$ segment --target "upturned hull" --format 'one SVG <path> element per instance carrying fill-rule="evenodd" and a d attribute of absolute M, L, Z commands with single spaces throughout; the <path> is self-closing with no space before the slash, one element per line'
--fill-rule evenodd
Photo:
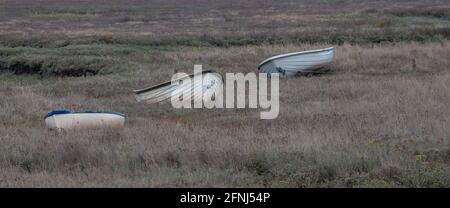
<path fill-rule="evenodd" d="M 334 48 L 329 48 L 299 52 L 284 54 L 272 57 L 261 62 L 258 68 L 261 72 L 269 74 L 275 73 L 279 73 L 283 75 L 290 76 L 300 73 L 309 73 L 315 72 L 320 69 L 329 64 L 333 61 L 334 52 Z"/>
<path fill-rule="evenodd" d="M 48 128 L 53 129 L 58 129 L 58 130 L 62 129 L 66 130 L 73 129 L 98 128 L 112 128 L 123 127 L 125 122 L 125 117 L 121 114 L 117 113 L 85 112 L 78 112 L 72 113 L 68 112 L 66 113 L 58 113 L 46 116 L 45 121 Z"/>

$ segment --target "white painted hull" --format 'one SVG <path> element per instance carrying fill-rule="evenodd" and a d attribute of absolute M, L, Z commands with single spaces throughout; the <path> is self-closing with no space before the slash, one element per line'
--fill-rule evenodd
<path fill-rule="evenodd" d="M 165 83 L 152 87 L 140 90 L 134 90 L 135 96 L 137 101 L 144 101 L 148 103 L 156 103 L 171 100 L 173 96 L 174 98 L 184 96 L 182 95 L 191 94 L 190 99 L 195 101 L 202 97 L 203 93 L 207 90 L 215 90 L 222 86 L 223 83 L 222 78 L 219 74 L 211 72 L 202 72 L 202 79 L 193 78 L 195 74 L 184 77 L 174 81 Z"/>
<path fill-rule="evenodd" d="M 329 64 L 333 61 L 334 52 L 334 48 L 332 47 L 330 48 L 299 52 L 284 54 L 272 57 L 261 62 L 258 68 L 261 72 L 269 74 L 274 73 L 278 73 L 282 74 L 286 76 L 291 76 L 300 73 L 304 73 L 315 72 L 320 69 Z"/>
<path fill-rule="evenodd" d="M 53 129 L 58 129 L 58 130 L 62 129 L 66 130 L 73 129 L 96 128 L 112 128 L 123 127 L 125 122 L 124 116 L 116 114 L 110 113 L 67 113 L 63 114 L 56 114 L 45 118 L 45 122 L 48 128 Z"/>

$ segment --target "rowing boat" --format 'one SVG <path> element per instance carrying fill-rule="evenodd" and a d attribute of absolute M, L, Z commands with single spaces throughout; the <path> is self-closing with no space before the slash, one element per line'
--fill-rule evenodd
<path fill-rule="evenodd" d="M 321 49 L 289 53 L 275 56 L 269 58 L 263 61 L 259 64 L 258 68 L 261 72 L 269 74 L 275 73 L 279 73 L 283 75 L 288 76 L 294 75 L 300 73 L 313 73 L 320 69 L 329 64 L 333 61 L 334 49 L 333 47 Z"/>
<path fill-rule="evenodd" d="M 222 77 L 218 74 L 211 70 L 203 71 L 202 72 L 189 75 L 150 87 L 133 91 L 138 102 L 143 101 L 150 103 L 157 103 L 161 102 L 186 95 L 190 95 L 190 99 L 195 100 L 203 97 L 202 96 L 206 90 L 215 90 L 219 88 L 223 82 Z M 196 79 L 195 76 L 201 76 L 201 79 Z"/>
<path fill-rule="evenodd" d="M 54 110 L 47 113 L 47 114 L 44 118 L 46 124 L 48 128 L 53 129 L 62 129 L 66 130 L 70 129 L 93 128 L 100 128 L 109 127 L 107 128 L 123 127 L 125 122 L 124 114 L 116 112 L 98 112 L 92 111 L 72 112 L 65 110 Z"/>

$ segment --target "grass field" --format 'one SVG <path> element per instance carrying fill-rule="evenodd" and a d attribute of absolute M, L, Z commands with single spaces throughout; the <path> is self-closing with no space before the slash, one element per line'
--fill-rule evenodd
<path fill-rule="evenodd" d="M 311 0 L 291 1 L 259 0 L 239 1 L 174 0 L 140 1 L 49 0 L 39 1 L 26 0 L 16 1 L 0 1 L 0 187 L 450 187 L 450 38 L 450 2 L 446 0 L 377 1 L 361 0 Z M 335 59 L 328 74 L 317 76 L 298 76 L 280 80 L 280 116 L 274 120 L 259 120 L 260 109 L 173 109 L 170 105 L 137 103 L 131 90 L 167 81 L 175 71 L 193 72 L 193 64 L 202 64 L 204 69 L 213 69 L 219 72 L 256 72 L 260 61 L 274 54 L 336 46 Z M 42 117 L 51 109 L 83 110 L 88 109 L 121 111 L 127 115 L 126 128 L 77 131 L 59 133 L 46 129 Z"/>

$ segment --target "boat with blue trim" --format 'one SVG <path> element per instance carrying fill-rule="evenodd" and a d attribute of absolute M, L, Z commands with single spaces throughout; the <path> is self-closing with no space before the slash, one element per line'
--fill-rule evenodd
<path fill-rule="evenodd" d="M 125 122 L 125 114 L 117 112 L 99 111 L 87 111 L 71 112 L 67 110 L 53 110 L 48 112 L 44 118 L 46 124 L 48 128 L 53 129 L 62 129 L 66 130 L 70 129 L 91 128 L 102 128 L 109 127 L 107 128 L 123 127 Z"/>

